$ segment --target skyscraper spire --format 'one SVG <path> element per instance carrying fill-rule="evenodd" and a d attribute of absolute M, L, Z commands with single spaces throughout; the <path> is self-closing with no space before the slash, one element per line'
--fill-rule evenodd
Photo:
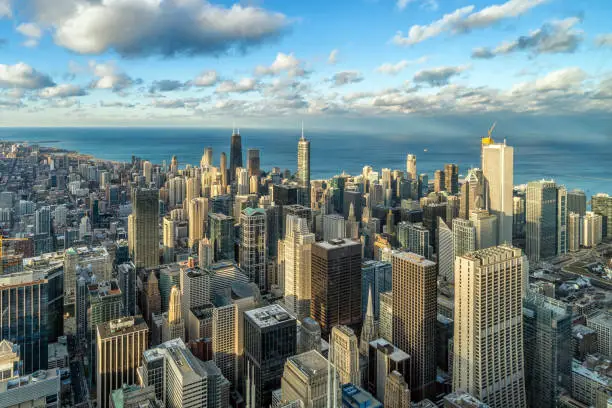
<path fill-rule="evenodd" d="M 304 133 L 304 123 L 302 120 L 301 127 L 301 140 L 305 140 Z"/>
<path fill-rule="evenodd" d="M 372 288 L 370 284 L 368 296 L 368 301 L 367 305 L 366 314 L 360 338 L 360 353 L 367 356 L 369 343 L 377 338 L 378 336 L 375 324 L 373 307 L 372 298 Z"/>

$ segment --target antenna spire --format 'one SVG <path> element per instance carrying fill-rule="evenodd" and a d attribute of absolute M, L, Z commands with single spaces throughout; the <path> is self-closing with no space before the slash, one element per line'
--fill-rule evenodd
<path fill-rule="evenodd" d="M 302 120 L 301 125 L 301 139 L 304 140 L 304 123 Z"/>

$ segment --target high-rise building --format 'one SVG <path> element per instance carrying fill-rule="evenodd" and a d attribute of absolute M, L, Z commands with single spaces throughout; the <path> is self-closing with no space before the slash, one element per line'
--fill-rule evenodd
<path fill-rule="evenodd" d="M 482 149 L 482 168 L 484 180 L 484 194 L 486 201 L 485 209 L 489 210 L 491 214 L 497 217 L 498 223 L 498 232 L 496 241 L 500 243 L 512 243 L 513 205 L 513 147 L 504 144 L 498 143 L 492 143 L 483 144 Z"/>
<path fill-rule="evenodd" d="M 249 178 L 254 177 L 252 176 L 259 177 L 260 175 L 260 149 L 251 148 L 247 150 L 247 166 L 248 174 Z"/>
<path fill-rule="evenodd" d="M 196 267 L 197 268 L 182 268 L 182 295 L 181 302 L 183 319 L 186 321 L 189 315 L 189 311 L 193 308 L 204 306 L 210 303 L 211 299 L 211 279 L 210 272 Z"/>
<path fill-rule="evenodd" d="M 523 301 L 525 377 L 527 396 L 527 405 L 531 407 L 555 408 L 561 389 L 570 389 L 571 383 L 571 369 L 572 355 L 571 346 L 572 324 L 572 315 L 571 308 L 567 304 L 544 295 L 528 291 Z"/>
<path fill-rule="evenodd" d="M 444 178 L 445 190 L 450 194 L 459 194 L 459 183 L 458 179 L 459 173 L 459 167 L 455 164 L 445 164 L 444 169 Z"/>
<path fill-rule="evenodd" d="M 379 304 L 380 308 L 379 321 L 379 336 L 389 342 L 393 341 L 393 298 L 392 291 L 389 291 L 380 293 L 380 300 Z"/>
<path fill-rule="evenodd" d="M 361 355 L 368 356 L 369 343 L 373 341 L 379 337 L 374 315 L 372 294 L 372 290 L 370 286 L 367 301 L 367 306 L 366 313 L 364 317 L 363 322 L 360 338 L 359 350 Z"/>
<path fill-rule="evenodd" d="M 602 242 L 603 230 L 603 217 L 600 215 L 593 212 L 586 212 L 584 217 L 582 219 L 582 224 L 581 245 L 588 248 L 591 248 L 596 246 Z"/>
<path fill-rule="evenodd" d="M 474 168 L 469 170 L 464 182 L 461 186 L 461 195 L 460 202 L 459 217 L 467 220 L 471 212 L 475 210 L 484 208 L 486 204 L 484 198 L 484 179 L 482 169 Z"/>
<path fill-rule="evenodd" d="M 568 252 L 577 252 L 580 248 L 581 241 L 582 235 L 582 218 L 579 213 L 570 212 L 568 216 L 568 225 L 567 229 L 568 241 Z"/>
<path fill-rule="evenodd" d="M 361 378 L 359 362 L 359 346 L 358 339 L 353 330 L 348 327 L 343 325 L 332 327 L 330 339 L 329 359 L 330 363 L 334 365 L 338 373 L 341 385 L 349 383 L 357 384 L 361 383 Z"/>
<path fill-rule="evenodd" d="M 298 148 L 297 159 L 298 163 L 297 174 L 297 179 L 300 190 L 300 204 L 309 207 L 310 205 L 310 140 L 305 139 L 303 129 L 302 130 L 302 134 L 298 144 Z"/>
<path fill-rule="evenodd" d="M 45 206 L 36 210 L 35 215 L 35 230 L 37 235 L 41 234 L 42 235 L 51 235 L 51 211 L 49 206 Z"/>
<path fill-rule="evenodd" d="M 279 241 L 278 246 L 278 273 L 282 277 L 284 285 L 284 302 L 287 309 L 301 320 L 310 315 L 311 283 L 311 258 L 312 246 L 315 242 L 315 235 L 309 232 L 306 219 L 298 217 L 294 215 L 288 215 L 285 223 L 286 234 L 284 239 Z"/>
<path fill-rule="evenodd" d="M 346 237 L 346 220 L 342 215 L 338 214 L 328 214 L 322 216 L 323 232 L 323 240 L 328 241 L 336 239 L 342 239 Z"/>
<path fill-rule="evenodd" d="M 213 148 L 211 147 L 206 147 L 203 154 L 201 161 L 201 167 L 207 167 L 205 166 L 212 167 L 213 165 L 213 160 L 214 162 L 213 155 Z"/>
<path fill-rule="evenodd" d="M 238 167 L 236 170 L 237 195 L 241 196 L 248 195 L 250 190 L 250 180 L 247 168 Z"/>
<path fill-rule="evenodd" d="M 177 264 L 171 264 L 162 268 L 159 273 L 159 280 L 158 285 L 160 294 L 161 302 L 161 312 L 167 312 L 169 307 L 169 302 L 171 290 L 174 285 L 180 287 L 180 283 L 181 279 L 180 274 L 180 269 Z"/>
<path fill-rule="evenodd" d="M 224 260 L 234 260 L 234 218 L 221 213 L 209 213 L 209 239 L 213 248 L 215 261 Z"/>
<path fill-rule="evenodd" d="M 123 313 L 128 316 L 132 316 L 136 315 L 137 293 L 137 285 L 136 268 L 132 262 L 128 262 L 117 265 L 117 276 L 119 285 L 123 298 Z"/>
<path fill-rule="evenodd" d="M 176 227 L 178 223 L 177 221 L 173 220 L 168 216 L 163 218 L 163 263 L 169 263 L 174 262 L 174 257 L 176 238 Z"/>
<path fill-rule="evenodd" d="M 528 183 L 526 198 L 526 244 L 525 251 L 530 260 L 537 262 L 541 259 L 550 258 L 565 252 L 566 244 L 566 205 L 563 193 L 566 189 L 558 187 L 554 181 L 541 180 Z"/>
<path fill-rule="evenodd" d="M 405 221 L 403 221 L 397 224 L 397 234 L 400 247 L 409 251 L 416 253 L 429 259 L 431 256 L 432 249 L 430 245 L 431 240 L 430 237 L 431 235 L 429 229 L 425 228 L 422 223 L 412 223 Z"/>
<path fill-rule="evenodd" d="M 247 275 L 250 281 L 256 283 L 261 291 L 266 291 L 268 287 L 266 271 L 267 261 L 267 219 L 265 210 L 261 208 L 245 208 L 240 215 L 240 266 Z"/>
<path fill-rule="evenodd" d="M 154 271 L 151 271 L 148 276 L 144 289 L 143 311 L 145 320 L 151 327 L 152 321 L 152 314 L 161 314 L 161 298 L 158 281 Z"/>
<path fill-rule="evenodd" d="M 208 238 L 204 237 L 199 243 L 198 254 L 198 260 L 200 269 L 204 269 L 210 265 L 214 262 L 214 253 L 213 248 Z"/>
<path fill-rule="evenodd" d="M 435 348 L 435 336 L 437 308 L 437 268 L 435 263 L 413 253 L 405 252 L 399 252 L 392 255 L 393 275 L 393 342 L 396 346 L 410 354 L 412 361 L 410 379 L 413 398 L 418 401 L 433 395 L 435 389 L 436 371 Z"/>
<path fill-rule="evenodd" d="M 163 314 L 162 333 L 162 341 L 165 342 L 177 338 L 185 339 L 185 321 L 182 312 L 181 298 L 182 298 L 180 290 L 178 286 L 173 286 L 170 293 L 169 307 L 167 312 Z"/>
<path fill-rule="evenodd" d="M 168 187 L 168 203 L 171 208 L 183 207 L 182 206 L 186 196 L 186 183 L 184 177 L 176 176 L 177 177 L 170 178 L 167 183 Z"/>
<path fill-rule="evenodd" d="M 362 316 L 365 317 L 367 308 L 367 300 L 371 289 L 373 302 L 372 304 L 375 321 L 379 319 L 380 311 L 380 296 L 382 292 L 390 291 L 392 287 L 392 270 L 391 263 L 387 262 L 372 260 L 364 260 L 362 267 Z"/>
<path fill-rule="evenodd" d="M 465 390 L 492 408 L 513 407 L 526 407 L 523 355 L 523 335 L 522 294 L 527 265 L 521 249 L 503 245 L 465 254 L 457 259 L 455 265 L 455 283 L 453 381 L 453 390 Z M 492 361 L 511 362 L 511 364 L 494 364 Z"/>
<path fill-rule="evenodd" d="M 525 236 L 526 212 L 526 202 L 524 194 L 519 196 L 513 196 L 513 239 L 523 239 Z"/>
<path fill-rule="evenodd" d="M 339 381 L 337 372 L 333 370 L 327 360 L 318 351 L 311 350 L 306 352 L 290 357 L 286 361 L 281 382 L 281 388 L 282 402 L 287 403 L 293 401 L 301 401 L 303 407 L 306 408 L 330 407 L 339 404 L 340 396 Z"/>
<path fill-rule="evenodd" d="M 608 238 L 612 237 L 612 197 L 607 194 L 599 193 L 592 196 L 591 201 L 591 208 L 594 213 L 602 216 L 603 236 Z"/>
<path fill-rule="evenodd" d="M 249 407 L 266 407 L 270 405 L 272 398 L 272 391 L 280 387 L 284 365 L 287 359 L 296 354 L 296 320 L 279 305 L 275 304 L 251 310 L 244 313 L 244 344 L 245 366 L 244 376 L 247 382 L 245 388 L 249 397 L 247 401 L 251 400 L 254 404 L 249 404 Z"/>
<path fill-rule="evenodd" d="M 453 220 L 453 226 L 452 230 L 453 234 L 454 252 L 455 257 L 461 256 L 468 252 L 474 251 L 476 248 L 476 231 L 471 221 L 467 219 L 458 218 Z M 453 270 L 454 268 L 454 260 L 453 262 Z"/>
<path fill-rule="evenodd" d="M 153 408 L 162 408 L 162 402 L 156 397 L 154 388 L 149 386 L 143 387 L 136 385 L 132 385 L 124 384 L 122 387 L 111 392 L 109 404 L 111 408 L 138 408 L 142 407 Z"/>
<path fill-rule="evenodd" d="M 596 352 L 604 356 L 612 356 L 612 314 L 605 312 L 599 312 L 587 318 L 587 326 L 595 331 L 597 335 Z"/>
<path fill-rule="evenodd" d="M 332 327 L 338 325 L 353 325 L 361 323 L 361 242 L 349 240 L 334 240 L 321 242 L 312 245 L 311 272 L 311 315 L 321 326 L 322 332 L 326 334 L 330 333 Z"/>
<path fill-rule="evenodd" d="M 410 180 L 416 180 L 418 179 L 417 168 L 417 160 L 416 155 L 410 154 L 408 154 L 407 157 L 406 162 L 407 178 Z"/>
<path fill-rule="evenodd" d="M 468 393 L 463 391 L 458 391 L 446 395 L 443 400 L 444 402 L 443 408 L 489 408 L 489 406 L 483 403 Z"/>
<path fill-rule="evenodd" d="M 199 177 L 187 177 L 185 180 L 185 186 L 186 190 L 185 199 L 183 203 L 183 207 L 188 218 L 190 218 L 190 207 L 192 200 L 201 196 L 201 191 L 202 185 L 201 181 Z"/>
<path fill-rule="evenodd" d="M 208 219 L 209 204 L 207 198 L 201 197 L 193 198 L 189 203 L 189 246 L 191 248 L 200 240 L 205 236 Z"/>
<path fill-rule="evenodd" d="M 442 170 L 436 170 L 434 173 L 434 192 L 439 193 L 437 192 L 445 191 L 446 186 L 445 179 L 445 172 Z"/>
<path fill-rule="evenodd" d="M 475 249 L 482 249 L 495 246 L 499 243 L 497 242 L 499 218 L 488 211 L 483 209 L 473 211 L 470 215 L 469 220 L 474 229 L 474 241 Z M 468 232 L 467 227 L 464 231 Z M 464 243 L 466 246 L 470 243 Z"/>
<path fill-rule="evenodd" d="M 159 262 L 159 191 L 156 189 L 147 189 L 137 188 L 132 191 L 132 213 L 128 218 L 128 238 L 130 255 L 132 260 L 137 268 L 145 268 L 157 266 Z"/>
<path fill-rule="evenodd" d="M 368 356 L 368 372 L 366 385 L 369 392 L 386 405 L 387 403 L 385 394 L 388 375 L 395 371 L 403 377 L 405 382 L 409 382 L 411 358 L 407 353 L 401 350 L 383 338 L 380 338 L 370 342 Z"/>
<path fill-rule="evenodd" d="M 110 392 L 121 387 L 125 384 L 137 384 L 137 369 L 141 363 L 143 353 L 148 347 L 149 328 L 141 316 L 136 317 L 127 317 L 102 323 L 97 326 L 97 362 L 96 366 L 97 386 L 97 407 L 106 408 L 110 406 Z"/>
<path fill-rule="evenodd" d="M 243 166 L 242 159 L 242 151 L 241 136 L 239 130 L 238 131 L 234 131 L 231 137 L 230 156 L 230 166 L 229 170 L 230 176 L 230 181 L 233 182 L 236 176 L 236 169 Z"/>
<path fill-rule="evenodd" d="M 225 193 L 226 188 L 228 184 L 228 180 L 227 175 L 228 175 L 227 162 L 227 157 L 225 152 L 222 152 L 220 158 L 220 165 L 219 169 L 221 176 L 221 190 Z"/>
<path fill-rule="evenodd" d="M 585 192 L 581 190 L 574 189 L 574 190 L 567 192 L 567 209 L 568 213 L 574 212 L 580 215 L 580 216 L 584 216 L 586 212 L 587 204 L 587 200 Z"/>
<path fill-rule="evenodd" d="M 297 353 L 304 353 L 311 350 L 315 350 L 321 353 L 321 329 L 319 324 L 313 319 L 309 317 L 305 317 L 300 323 L 299 327 L 298 336 Z"/>
<path fill-rule="evenodd" d="M 453 232 L 446 222 L 439 217 L 438 224 L 437 242 L 438 254 L 437 260 L 438 268 L 438 275 L 444 280 L 450 282 L 453 280 L 454 270 L 454 261 L 455 257 L 454 252 L 454 236 Z"/>
<path fill-rule="evenodd" d="M 384 399 L 386 408 L 410 408 L 411 403 L 410 390 L 408 385 L 402 374 L 397 371 L 393 371 L 387 375 L 385 386 L 385 397 Z"/>

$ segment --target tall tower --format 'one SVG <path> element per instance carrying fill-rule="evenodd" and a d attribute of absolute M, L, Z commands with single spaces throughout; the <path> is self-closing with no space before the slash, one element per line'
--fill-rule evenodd
<path fill-rule="evenodd" d="M 230 181 L 234 181 L 236 177 L 236 169 L 242 166 L 242 152 L 241 137 L 238 129 L 237 131 L 234 131 L 231 137 L 230 156 Z"/>
<path fill-rule="evenodd" d="M 397 371 L 393 371 L 387 375 L 384 391 L 384 397 L 385 407 L 390 408 L 410 408 L 410 391 L 409 387 L 401 373 Z"/>
<path fill-rule="evenodd" d="M 222 152 L 220 158 L 220 166 L 221 180 L 221 184 L 223 192 L 224 194 L 228 183 L 227 176 L 227 157 L 225 152 Z"/>
<path fill-rule="evenodd" d="M 457 258 L 455 264 L 455 278 L 453 390 L 464 390 L 493 408 L 513 407 L 525 408 L 526 404 L 523 356 L 523 323 L 522 294 L 527 265 L 521 249 L 506 245 L 502 245 L 469 253 Z"/>
<path fill-rule="evenodd" d="M 148 348 L 149 328 L 141 316 L 127 317 L 102 323 L 97 326 L 97 362 L 96 367 L 97 383 L 97 407 L 106 408 L 110 406 L 109 396 L 111 391 L 120 388 L 125 384 L 137 384 L 137 369 L 141 364 L 143 352 Z"/>
<path fill-rule="evenodd" d="M 165 342 L 177 338 L 185 338 L 185 323 L 182 315 L 181 294 L 178 286 L 173 286 L 170 293 L 168 312 L 163 314 L 162 333 L 162 341 Z"/>
<path fill-rule="evenodd" d="M 459 191 L 459 185 L 458 181 L 459 169 L 456 164 L 445 164 L 444 171 L 444 176 L 445 190 L 450 194 L 457 194 Z"/>
<path fill-rule="evenodd" d="M 484 180 L 484 187 L 486 206 L 490 213 L 498 217 L 498 233 L 497 242 L 502 243 L 512 243 L 513 207 L 513 147 L 505 145 L 507 143 L 495 143 L 489 138 L 484 138 L 482 148 L 482 168 Z M 485 140 L 491 141 L 485 143 Z"/>
<path fill-rule="evenodd" d="M 538 262 L 541 259 L 551 258 L 558 254 L 558 209 L 563 207 L 558 204 L 558 189 L 556 183 L 552 181 L 541 180 L 528 183 L 527 187 L 526 202 L 526 242 L 525 251 L 530 260 Z"/>
<path fill-rule="evenodd" d="M 147 189 L 137 188 L 132 191 L 132 213 L 128 218 L 128 242 L 130 255 L 136 267 L 141 268 L 156 267 L 159 263 L 159 229 L 158 225 L 159 215 L 159 191 L 156 189 Z"/>
<path fill-rule="evenodd" d="M 268 287 L 266 278 L 267 252 L 266 239 L 267 235 L 266 230 L 267 222 L 267 218 L 265 210 L 261 208 L 245 208 L 240 215 L 240 266 L 248 277 L 251 282 L 255 282 L 261 291 L 266 291 Z"/>
<path fill-rule="evenodd" d="M 206 147 L 203 154 L 201 164 L 202 167 L 208 166 L 209 167 L 213 166 L 213 148 L 211 147 Z"/>
<path fill-rule="evenodd" d="M 205 236 L 208 221 L 209 203 L 208 198 L 198 197 L 189 202 L 189 247 L 192 248 L 200 240 Z"/>
<path fill-rule="evenodd" d="M 253 176 L 260 177 L 260 150 L 252 148 L 247 150 L 247 167 L 249 179 Z"/>
<path fill-rule="evenodd" d="M 310 207 L 310 141 L 304 138 L 303 124 L 301 137 L 298 143 L 298 162 L 297 177 L 298 185 L 300 188 L 301 197 L 300 204 L 305 206 Z"/>
<path fill-rule="evenodd" d="M 283 402 L 297 401 L 301 401 L 304 407 L 327 407 L 340 406 L 340 392 L 338 376 L 335 370 L 328 369 L 329 363 L 318 351 L 311 350 L 300 354 L 289 357 L 285 365 L 281 383 L 281 393 Z M 330 395 L 333 401 L 331 405 L 327 405 Z"/>
<path fill-rule="evenodd" d="M 315 242 L 315 235 L 308 231 L 307 220 L 294 215 L 288 215 L 286 222 L 286 234 L 284 239 L 279 241 L 278 252 L 278 272 L 284 279 L 284 302 L 289 311 L 293 313 L 301 320 L 310 315 L 311 287 L 311 258 L 312 246 Z"/>
<path fill-rule="evenodd" d="M 417 167 L 417 160 L 416 155 L 410 154 L 408 154 L 406 160 L 407 178 L 411 180 L 418 180 Z"/>
<path fill-rule="evenodd" d="M 361 384 L 361 376 L 359 364 L 359 349 L 358 340 L 353 330 L 348 327 L 343 325 L 339 325 L 332 328 L 330 339 L 329 359 L 330 363 L 334 365 L 338 371 L 341 385 L 349 383 L 356 384 Z"/>
<path fill-rule="evenodd" d="M 436 370 L 435 349 L 435 335 L 437 312 L 437 278 L 436 263 L 416 254 L 407 252 L 394 253 L 392 259 L 393 327 L 393 343 L 412 357 L 411 371 L 410 376 L 411 384 L 410 388 L 416 401 L 431 397 L 435 391 Z"/>

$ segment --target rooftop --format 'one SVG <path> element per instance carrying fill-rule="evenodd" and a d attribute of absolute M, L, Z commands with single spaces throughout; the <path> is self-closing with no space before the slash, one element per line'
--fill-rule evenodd
<path fill-rule="evenodd" d="M 432 261 L 420 255 L 410 252 L 399 251 L 392 254 L 394 258 L 396 258 L 408 261 L 412 263 L 420 266 L 427 267 L 436 266 L 435 262 Z"/>
<path fill-rule="evenodd" d="M 599 374 L 599 373 L 588 368 L 575 359 L 573 359 L 572 364 L 572 372 L 574 376 L 577 374 L 581 376 L 589 378 L 589 379 L 598 383 L 604 386 L 612 385 L 612 378 Z"/>
<path fill-rule="evenodd" d="M 327 241 L 317 242 L 316 245 L 323 248 L 327 250 L 334 249 L 343 248 L 356 245 L 361 245 L 360 242 L 349 239 L 334 239 Z"/>
<path fill-rule="evenodd" d="M 254 322 L 258 327 L 268 327 L 287 321 L 296 320 L 295 317 L 291 316 L 283 307 L 277 304 L 273 304 L 245 312 L 245 316 Z"/>
<path fill-rule="evenodd" d="M 465 408 L 485 408 L 489 406 L 480 401 L 470 394 L 466 392 L 462 391 L 458 391 L 453 393 L 449 394 L 444 397 L 444 400 L 451 402 L 460 407 Z"/>
<path fill-rule="evenodd" d="M 408 359 L 410 359 L 410 355 L 402 350 L 398 348 L 383 338 L 379 338 L 369 343 L 371 347 L 375 347 L 380 350 L 384 350 L 385 354 L 386 354 L 394 361 L 402 361 Z"/>
<path fill-rule="evenodd" d="M 109 321 L 98 325 L 97 328 L 99 334 L 102 339 L 135 332 L 143 330 L 148 330 L 147 324 L 141 316 L 134 317 L 126 317 Z"/>
<path fill-rule="evenodd" d="M 318 373 L 327 373 L 328 365 L 328 360 L 315 350 L 311 350 L 304 353 L 293 356 L 288 358 L 287 363 L 293 365 L 302 372 L 309 378 Z"/>

